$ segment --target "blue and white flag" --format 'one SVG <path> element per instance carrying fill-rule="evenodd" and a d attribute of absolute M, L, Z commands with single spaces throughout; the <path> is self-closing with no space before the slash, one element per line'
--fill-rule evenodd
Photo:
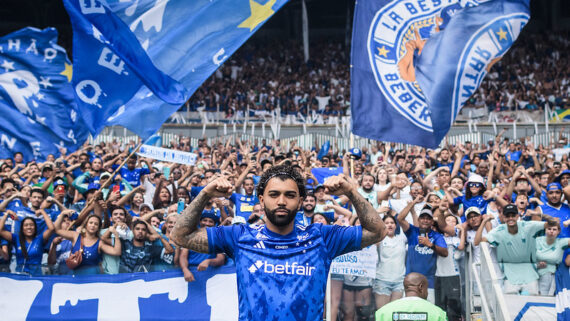
<path fill-rule="evenodd" d="M 555 302 L 558 321 L 566 321 L 570 320 L 570 272 L 568 266 L 564 263 L 567 257 L 570 253 L 570 249 L 566 249 L 564 253 L 562 263 L 560 263 L 557 269 L 555 276 L 555 281 L 556 286 L 555 295 L 556 302 Z"/>
<path fill-rule="evenodd" d="M 435 148 L 446 135 L 460 109 L 477 89 L 490 68 L 507 52 L 529 19 L 529 0 L 458 0 L 440 1 L 402 0 L 364 0 L 356 2 L 352 48 L 351 108 L 354 134 L 383 141 L 399 142 Z"/>
<path fill-rule="evenodd" d="M 74 28 L 74 85 L 80 108 L 92 133 L 97 133 L 106 125 L 122 125 L 145 139 L 154 134 L 168 117 L 178 109 L 202 83 L 274 13 L 285 4 L 288 0 L 192 0 L 118 0 L 96 1 L 65 0 L 64 3 L 69 14 Z"/>
<path fill-rule="evenodd" d="M 57 45 L 57 31 L 53 28 L 39 29 L 28 27 L 0 38 L 0 112 L 2 119 L 0 126 L 0 158 L 11 158 L 15 152 L 22 152 L 26 161 L 34 159 L 42 161 L 50 154 L 57 156 L 61 147 L 71 152 L 80 147 L 87 138 L 88 132 L 78 114 L 71 85 L 72 67 L 64 49 Z"/>
<path fill-rule="evenodd" d="M 235 266 L 225 266 L 217 268 L 208 268 L 205 272 L 190 268 L 197 281 L 185 282 L 181 271 L 172 271 L 145 273 L 129 273 L 113 275 L 57 276 L 30 277 L 23 275 L 0 273 L 0 283 L 2 287 L 0 294 L 0 306 L 3 320 L 193 320 L 197 321 L 208 320 L 238 320 L 238 299 Z"/>

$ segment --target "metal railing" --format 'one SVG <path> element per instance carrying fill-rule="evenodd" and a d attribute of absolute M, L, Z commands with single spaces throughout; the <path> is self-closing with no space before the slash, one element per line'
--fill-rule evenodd
<path fill-rule="evenodd" d="M 479 289 L 479 293 L 481 298 L 482 312 L 483 320 L 494 321 L 505 321 L 510 320 L 510 316 L 503 292 L 501 287 L 502 275 L 495 270 L 495 266 L 493 262 L 490 248 L 487 242 L 481 242 L 479 246 L 481 251 L 479 264 L 473 263 L 469 265 L 473 276 Z"/>
<path fill-rule="evenodd" d="M 369 149 L 376 141 L 354 135 L 351 142 L 349 135 L 338 135 L 338 131 L 335 135 L 316 133 L 305 133 L 295 136 L 281 139 L 281 145 L 287 149 L 291 141 L 295 141 L 297 145 L 304 149 L 310 149 L 315 146 L 322 146 L 326 141 L 330 142 L 332 148 L 337 147 L 339 151 L 346 150 L 352 147 L 361 148 L 365 147 Z M 263 139 L 272 139 L 272 135 L 254 135 L 255 130 L 244 130 L 242 131 L 228 130 L 223 129 L 225 134 L 215 137 L 204 137 L 209 145 L 217 141 L 225 141 L 230 138 L 234 145 L 237 138 L 245 142 L 249 141 L 252 145 L 256 139 L 259 143 Z M 474 144 L 484 144 L 490 140 L 494 139 L 495 135 L 483 132 L 470 132 L 466 133 L 447 136 L 447 142 L 454 145 L 459 144 L 463 144 L 468 141 Z M 102 134 L 88 140 L 90 144 L 98 144 L 102 142 L 109 143 L 116 141 L 121 144 L 139 140 L 138 136 L 134 135 L 114 135 Z M 560 132 L 551 131 L 535 134 L 529 137 L 536 147 L 543 145 L 548 145 L 552 142 L 557 142 L 559 138 Z M 159 132 L 162 138 L 162 145 L 169 145 L 171 141 L 177 141 L 184 136 L 170 132 Z M 394 148 L 399 149 L 408 150 L 415 146 L 401 143 L 396 143 Z M 200 137 L 189 137 L 191 146 L 197 146 Z M 562 132 L 562 136 L 570 139 L 570 132 Z M 442 147 L 447 143 L 444 139 L 439 146 Z M 341 131 L 339 126 L 336 130 Z M 268 129 L 267 132 L 272 131 Z"/>

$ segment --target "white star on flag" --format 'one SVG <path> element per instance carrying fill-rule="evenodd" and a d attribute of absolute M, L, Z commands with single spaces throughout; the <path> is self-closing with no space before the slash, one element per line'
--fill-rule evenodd
<path fill-rule="evenodd" d="M 44 97 L 45 99 L 45 96 L 43 94 L 39 93 L 37 95 L 36 93 L 36 98 L 41 101 Z"/>
<path fill-rule="evenodd" d="M 8 72 L 16 69 L 14 67 L 14 62 L 10 62 L 6 60 L 4 60 L 1 66 L 1 67 L 5 69 L 5 72 Z"/>
<path fill-rule="evenodd" d="M 45 87 L 43 88 L 47 88 L 53 86 L 50 81 L 50 78 L 48 77 L 44 77 L 40 76 L 41 81 L 38 83 L 43 86 Z"/>

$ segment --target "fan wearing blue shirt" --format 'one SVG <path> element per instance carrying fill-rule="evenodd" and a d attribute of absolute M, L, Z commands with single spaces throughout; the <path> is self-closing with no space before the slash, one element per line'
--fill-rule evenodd
<path fill-rule="evenodd" d="M 424 207 L 419 214 L 418 222 L 418 226 L 411 225 L 406 219 L 407 214 L 413 206 L 423 200 L 423 197 L 418 197 L 405 208 L 397 218 L 402 230 L 406 235 L 408 242 L 408 249 L 406 263 L 406 274 L 417 272 L 427 277 L 429 286 L 428 293 L 428 300 L 433 303 L 435 302 L 434 283 L 434 279 L 436 270 L 437 256 L 447 257 L 448 253 L 447 245 L 442 235 L 432 229 L 433 223 L 434 222 L 432 209 L 428 207 Z"/>
<path fill-rule="evenodd" d="M 221 226 L 204 229 L 197 229 L 202 210 L 208 199 L 227 196 L 234 188 L 225 177 L 221 177 L 209 183 L 182 214 L 171 234 L 174 241 L 181 246 L 202 253 L 225 253 L 235 260 L 237 276 L 240 320 L 322 320 L 327 277 L 331 262 L 335 257 L 381 241 L 385 229 L 382 221 L 374 209 L 357 191 L 356 184 L 342 175 L 330 178 L 325 184 L 328 193 L 336 195 L 347 195 L 356 209 L 362 226 L 345 227 L 314 224 L 303 228 L 295 225 L 295 216 L 306 194 L 304 179 L 300 173 L 289 166 L 274 166 L 264 173 L 257 188 L 259 199 L 267 217 L 266 225 L 243 225 Z"/>
<path fill-rule="evenodd" d="M 253 178 L 245 176 L 254 168 L 255 164 L 255 160 L 250 160 L 246 169 L 243 170 L 235 185 L 236 188 L 243 184 L 243 188 L 246 194 L 232 193 L 229 199 L 234 206 L 235 204 L 235 215 L 243 217 L 247 221 L 251 215 L 253 211 L 253 206 L 259 202 L 258 197 L 254 195 L 255 184 Z"/>
<path fill-rule="evenodd" d="M 566 204 L 562 202 L 562 186 L 558 183 L 551 183 L 547 185 L 546 194 L 548 202 L 542 205 L 537 208 L 542 214 L 551 216 L 559 219 L 561 231 L 558 237 L 561 238 L 570 237 L 570 207 Z"/>
<path fill-rule="evenodd" d="M 133 154 L 126 162 L 126 166 L 123 166 L 119 171 L 119 173 L 123 179 L 124 179 L 130 184 L 134 187 L 138 187 L 141 183 L 141 178 L 145 175 L 151 174 L 149 168 L 136 168 L 137 158 Z M 113 165 L 112 167 L 115 171 L 118 167 L 118 165 Z"/>

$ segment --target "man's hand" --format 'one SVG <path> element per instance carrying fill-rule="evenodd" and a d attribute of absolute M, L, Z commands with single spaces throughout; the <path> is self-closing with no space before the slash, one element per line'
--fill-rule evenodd
<path fill-rule="evenodd" d="M 341 175 L 331 177 L 326 180 L 324 184 L 325 190 L 327 194 L 339 196 L 348 194 L 357 190 L 354 184 L 354 180 L 347 177 L 343 174 L 339 174 Z"/>
<path fill-rule="evenodd" d="M 537 268 L 540 269 L 545 268 L 547 267 L 547 263 L 544 261 L 539 261 L 537 264 Z"/>
<path fill-rule="evenodd" d="M 414 204 L 418 204 L 424 201 L 424 197 L 423 195 L 419 195 L 413 200 Z"/>
<path fill-rule="evenodd" d="M 431 243 L 428 237 L 420 236 L 418 236 L 418 240 L 419 244 L 426 246 L 431 248 L 433 245 L 433 243 Z"/>
<path fill-rule="evenodd" d="M 184 271 L 184 277 L 185 281 L 190 282 L 194 282 L 195 280 L 194 276 L 189 270 L 185 270 L 187 271 Z"/>
<path fill-rule="evenodd" d="M 205 271 L 209 266 L 210 261 L 211 260 L 207 259 L 203 261 L 197 266 L 197 270 L 200 271 Z"/>
<path fill-rule="evenodd" d="M 233 186 L 226 178 L 222 177 L 218 177 L 209 183 L 203 190 L 204 193 L 211 198 L 220 197 L 229 197 L 233 190 Z"/>

